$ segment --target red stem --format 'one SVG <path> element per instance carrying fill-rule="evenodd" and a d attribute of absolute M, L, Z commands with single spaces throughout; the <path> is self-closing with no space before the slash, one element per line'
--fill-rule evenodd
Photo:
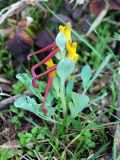
<path fill-rule="evenodd" d="M 48 111 L 47 110 L 45 107 L 45 105 L 49 91 L 53 81 L 54 77 L 55 76 L 52 76 L 49 72 L 48 79 L 46 90 L 44 96 L 44 98 L 43 103 L 41 108 L 44 114 L 46 115 Z"/>
<path fill-rule="evenodd" d="M 36 55 L 49 50 L 51 49 L 55 49 L 57 47 L 55 43 L 55 42 L 46 47 L 42 49 L 32 53 L 27 56 L 27 60 L 30 60 L 31 56 Z"/>
<path fill-rule="evenodd" d="M 51 72 L 55 71 L 57 66 L 56 65 L 52 67 L 43 73 L 40 74 L 33 77 L 32 82 L 32 83 L 34 87 L 34 88 L 38 88 L 38 86 L 36 82 L 36 80 L 48 74 L 48 76 Z"/>
<path fill-rule="evenodd" d="M 35 68 L 36 69 L 40 66 L 45 63 L 55 55 L 59 50 L 57 47 L 56 49 L 52 51 L 49 55 L 40 62 L 35 65 L 31 68 L 31 72 L 33 77 L 37 76 L 35 72 Z"/>

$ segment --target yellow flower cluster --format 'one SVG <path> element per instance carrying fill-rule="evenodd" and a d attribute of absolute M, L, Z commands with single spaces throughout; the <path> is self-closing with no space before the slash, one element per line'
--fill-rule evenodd
<path fill-rule="evenodd" d="M 59 29 L 63 34 L 64 32 L 64 34 L 67 38 L 68 42 L 70 40 L 71 41 L 72 40 L 71 35 L 71 25 L 72 24 L 68 23 L 64 26 L 60 25 L 59 28 Z"/>
<path fill-rule="evenodd" d="M 77 51 L 77 43 L 76 42 L 72 42 L 71 31 L 71 24 L 69 23 L 67 23 L 66 26 L 59 26 L 59 30 L 64 33 L 67 38 L 66 47 L 67 53 L 67 57 L 71 59 L 75 62 L 79 61 L 78 60 L 78 55 L 76 51 Z"/>
<path fill-rule="evenodd" d="M 75 62 L 79 61 L 78 60 L 78 54 L 76 52 L 77 48 L 77 44 L 78 43 L 74 42 L 73 43 L 68 41 L 67 43 L 66 41 L 66 43 L 67 57 L 71 59 Z"/>
<path fill-rule="evenodd" d="M 71 25 L 72 24 L 68 23 L 64 26 L 59 26 L 59 30 L 63 33 L 64 33 L 64 34 L 67 38 L 66 47 L 67 53 L 67 57 L 71 59 L 75 62 L 79 61 L 78 60 L 78 56 L 79 57 L 77 53 L 77 43 L 76 42 L 72 42 L 71 31 Z M 54 66 L 56 65 L 54 64 L 52 59 L 50 59 L 50 60 L 45 63 L 45 64 L 47 67 L 47 69 L 49 69 L 53 67 Z M 54 71 L 49 74 L 52 74 L 54 76 L 56 73 L 56 71 Z"/>

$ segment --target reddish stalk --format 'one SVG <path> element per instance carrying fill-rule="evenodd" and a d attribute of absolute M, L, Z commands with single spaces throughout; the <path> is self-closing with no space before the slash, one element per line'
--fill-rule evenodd
<path fill-rule="evenodd" d="M 30 60 L 31 59 L 31 55 L 32 56 L 39 54 L 43 52 L 49 51 L 49 50 L 57 48 L 56 44 L 54 43 L 56 42 L 53 43 L 46 47 L 42 49 L 32 53 L 27 56 L 27 60 Z"/>
<path fill-rule="evenodd" d="M 44 98 L 43 103 L 41 108 L 44 114 L 46 115 L 48 111 L 47 110 L 46 108 L 45 110 L 45 105 L 49 91 L 53 81 L 54 77 L 55 76 L 50 75 L 52 74 L 50 72 L 48 75 L 48 80 L 46 90 L 44 96 Z"/>
<path fill-rule="evenodd" d="M 53 58 L 53 57 L 57 52 L 58 54 L 59 49 L 57 48 L 54 50 L 45 58 L 43 60 L 32 67 L 31 72 L 33 77 L 36 76 L 37 76 L 35 72 L 36 69 L 45 63 L 52 58 Z"/>
<path fill-rule="evenodd" d="M 38 63 L 31 68 L 31 72 L 33 79 L 32 78 L 32 83 L 34 87 L 34 88 L 38 88 L 38 86 L 36 82 L 36 80 L 48 74 L 48 78 L 47 85 L 44 96 L 43 104 L 42 104 L 41 108 L 44 114 L 46 115 L 48 111 L 46 111 L 48 110 L 44 107 L 47 99 L 48 94 L 54 78 L 54 75 L 51 73 L 55 71 L 57 66 L 56 65 L 52 67 L 43 73 L 42 73 L 38 75 L 35 72 L 36 69 L 47 62 L 48 61 L 53 58 L 56 53 L 58 53 L 59 49 L 56 44 L 55 42 L 50 45 L 36 52 L 34 52 L 28 55 L 27 59 L 30 60 L 31 56 L 32 56 L 42 53 L 42 52 L 51 51 L 49 55 L 45 57 L 42 61 Z"/>
<path fill-rule="evenodd" d="M 46 71 L 38 75 L 34 76 L 32 80 L 32 85 L 33 83 L 34 88 L 38 88 L 38 86 L 36 82 L 36 80 L 48 74 L 48 76 L 51 72 L 55 71 L 57 66 L 56 65 L 52 67 Z"/>

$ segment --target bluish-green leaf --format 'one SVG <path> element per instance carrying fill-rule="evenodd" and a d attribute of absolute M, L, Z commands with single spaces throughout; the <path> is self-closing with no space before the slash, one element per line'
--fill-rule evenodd
<path fill-rule="evenodd" d="M 69 107 L 71 112 L 72 118 L 75 118 L 82 110 L 86 108 L 89 102 L 89 97 L 85 95 L 81 95 L 74 92 L 72 94 L 72 98 L 73 104 L 71 103 L 70 102 Z"/>
<path fill-rule="evenodd" d="M 24 109 L 28 111 L 32 112 L 36 114 L 40 111 L 39 110 L 40 105 L 36 103 L 36 101 L 32 98 L 31 98 L 28 96 L 24 96 L 19 98 L 14 102 L 14 105 L 18 108 Z"/>
<path fill-rule="evenodd" d="M 57 93 L 59 93 L 60 89 L 60 85 L 58 84 L 60 84 L 58 76 L 55 76 L 53 81 L 53 85 L 52 85 L 56 92 Z"/>
<path fill-rule="evenodd" d="M 82 69 L 81 74 L 81 76 L 83 83 L 82 82 L 83 85 L 84 90 L 86 88 L 89 81 L 92 75 L 92 73 L 91 69 L 89 65 L 85 65 Z"/>
<path fill-rule="evenodd" d="M 19 108 L 24 109 L 31 112 L 35 114 L 43 119 L 52 121 L 52 119 L 50 118 L 55 112 L 55 108 L 52 107 L 47 105 L 45 106 L 48 111 L 47 115 L 45 116 L 42 111 L 41 109 L 40 111 L 40 108 L 42 104 L 38 104 L 34 99 L 29 97 L 30 96 L 25 96 L 18 98 L 14 103 L 15 107 Z"/>
<path fill-rule="evenodd" d="M 75 107 L 79 109 L 79 113 L 81 111 L 86 107 L 87 107 L 87 106 L 89 102 L 89 97 L 85 95 L 81 95 L 77 93 L 73 92 L 72 95 L 72 99 L 75 106 Z"/>
<path fill-rule="evenodd" d="M 75 67 L 75 65 L 74 61 L 70 60 L 72 59 L 66 58 L 64 58 L 58 63 L 57 68 L 57 73 L 62 80 L 64 81 L 69 77 L 67 76 L 71 76 L 70 75 L 73 71 Z"/>
<path fill-rule="evenodd" d="M 23 82 L 23 86 L 24 84 L 28 90 L 29 88 L 30 92 L 31 92 L 37 97 L 41 100 L 43 100 L 42 96 L 40 92 L 41 91 L 33 87 L 32 82 L 32 77 L 27 73 L 19 73 L 21 74 L 17 74 L 16 77 L 22 84 Z"/>
<path fill-rule="evenodd" d="M 67 42 L 67 37 L 61 32 L 60 31 L 57 35 L 56 39 L 55 40 L 56 43 L 58 47 L 61 51 L 61 52 L 65 50 L 66 40 Z"/>
<path fill-rule="evenodd" d="M 75 109 L 75 107 L 72 102 L 69 102 L 69 107 L 71 114 L 72 118 L 73 118 L 77 117 L 79 112 Z"/>
<path fill-rule="evenodd" d="M 67 84 L 66 89 L 66 94 L 71 94 L 74 86 L 74 83 L 75 79 L 70 80 Z"/>
<path fill-rule="evenodd" d="M 93 83 L 99 75 L 100 73 L 109 62 L 112 57 L 111 53 L 110 55 L 106 56 L 103 61 L 98 68 L 96 72 L 92 78 L 89 82 L 86 89 L 84 91 L 84 95 L 86 93 L 89 88 Z"/>

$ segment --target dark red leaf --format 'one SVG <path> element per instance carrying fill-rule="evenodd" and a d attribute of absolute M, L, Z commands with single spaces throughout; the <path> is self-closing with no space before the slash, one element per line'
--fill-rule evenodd
<path fill-rule="evenodd" d="M 93 13 L 96 17 L 99 13 L 100 15 L 100 13 L 105 7 L 105 0 L 93 0 L 90 5 L 90 9 L 91 13 Z M 120 10 L 120 0 L 110 0 L 108 1 L 111 9 Z"/>
<path fill-rule="evenodd" d="M 25 32 L 24 31 L 20 31 L 16 30 L 15 32 L 10 35 L 8 40 L 7 42 L 7 46 L 8 48 L 14 56 L 18 61 L 22 61 L 26 59 L 27 55 L 29 52 L 33 43 L 33 41 L 29 35 Z"/>

